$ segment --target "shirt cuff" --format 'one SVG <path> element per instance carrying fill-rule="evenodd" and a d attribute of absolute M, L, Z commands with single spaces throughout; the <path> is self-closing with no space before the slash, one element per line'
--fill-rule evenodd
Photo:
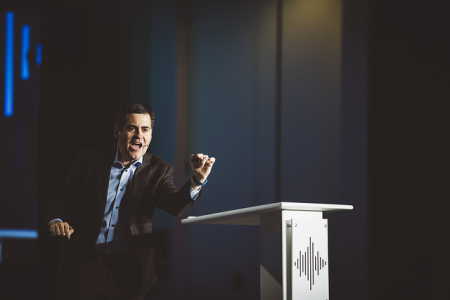
<path fill-rule="evenodd" d="M 51 223 L 55 221 L 58 221 L 63 222 L 61 219 L 57 218 L 52 220 L 48 223 L 48 225 L 49 227 Z"/>
<path fill-rule="evenodd" d="M 190 195 L 192 200 L 196 200 L 198 198 L 200 190 L 201 190 L 201 188 L 197 190 L 194 190 L 192 186 L 190 188 Z"/>

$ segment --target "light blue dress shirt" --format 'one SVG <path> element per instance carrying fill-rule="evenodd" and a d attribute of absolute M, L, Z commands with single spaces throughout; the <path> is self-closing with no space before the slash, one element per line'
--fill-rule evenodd
<path fill-rule="evenodd" d="M 123 217 L 124 213 L 129 214 L 129 208 L 127 204 L 121 205 L 123 197 L 128 187 L 131 187 L 133 177 L 136 170 L 142 163 L 142 157 L 128 167 L 124 167 L 122 163 L 118 159 L 118 154 L 116 150 L 116 154 L 114 162 L 111 167 L 107 197 L 102 225 L 96 244 L 96 250 L 103 252 L 107 252 L 111 253 L 118 252 L 128 252 L 131 245 L 127 245 L 131 236 L 129 233 L 123 232 L 125 228 L 119 228 L 119 212 L 121 212 Z M 129 230 L 128 225 L 126 230 Z M 115 235 L 116 229 L 118 229 Z"/>

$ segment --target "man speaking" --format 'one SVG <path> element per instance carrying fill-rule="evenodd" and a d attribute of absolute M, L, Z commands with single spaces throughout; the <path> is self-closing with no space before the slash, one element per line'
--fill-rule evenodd
<path fill-rule="evenodd" d="M 56 284 L 62 295 L 62 299 L 143 299 L 156 279 L 154 265 L 152 232 L 153 218 L 155 207 L 163 210 L 174 216 L 179 216 L 187 211 L 201 194 L 201 189 L 206 183 L 216 158 L 202 154 L 190 155 L 190 161 L 194 175 L 178 190 L 173 181 L 173 167 L 167 162 L 147 151 L 151 141 L 154 122 L 154 114 L 146 105 L 131 102 L 117 111 L 113 133 L 118 143 L 113 145 L 80 150 L 77 154 L 73 165 L 67 176 L 49 199 L 46 211 L 46 215 L 51 235 L 65 238 L 63 244 L 57 275 Z"/>

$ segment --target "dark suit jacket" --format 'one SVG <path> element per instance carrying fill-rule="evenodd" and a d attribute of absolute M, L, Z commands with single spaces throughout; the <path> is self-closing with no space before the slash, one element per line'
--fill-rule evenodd
<path fill-rule="evenodd" d="M 57 276 L 56 287 L 61 290 L 65 289 L 79 270 L 83 262 L 91 255 L 99 233 L 104 214 L 111 166 L 115 157 L 116 145 L 81 150 L 77 153 L 75 161 L 68 175 L 63 181 L 57 191 L 53 193 L 49 199 L 46 212 L 46 218 L 48 222 L 58 217 L 75 228 L 70 240 L 65 240 L 63 244 Z M 147 152 L 144 156 L 142 165 L 135 172 L 131 188 L 127 190 L 124 196 L 130 198 L 131 213 L 130 229 L 138 256 L 142 267 L 142 286 L 141 291 L 144 295 L 150 288 L 156 279 L 154 267 L 152 232 L 153 218 L 155 207 L 162 209 L 173 215 L 178 216 L 186 212 L 194 202 L 190 196 L 190 180 L 178 190 L 173 182 L 173 167 L 167 162 L 158 157 Z"/>

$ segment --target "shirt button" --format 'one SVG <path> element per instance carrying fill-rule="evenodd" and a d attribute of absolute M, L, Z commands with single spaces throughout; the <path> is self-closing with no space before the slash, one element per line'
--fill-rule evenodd
<path fill-rule="evenodd" d="M 120 191 L 123 191 L 123 188 L 121 188 Z"/>
<path fill-rule="evenodd" d="M 115 227 L 114 223 L 113 225 L 110 226 Z"/>

